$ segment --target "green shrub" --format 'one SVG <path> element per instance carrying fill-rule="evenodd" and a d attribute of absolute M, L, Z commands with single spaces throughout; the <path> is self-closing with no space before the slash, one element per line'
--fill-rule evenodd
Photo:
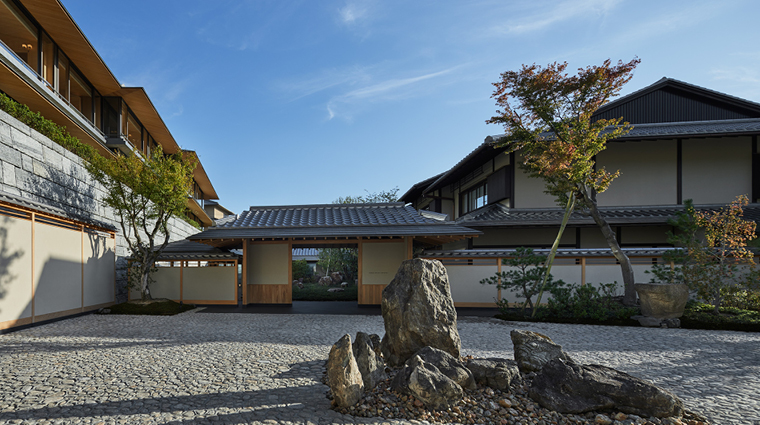
<path fill-rule="evenodd" d="M 304 279 L 302 281 L 308 283 L 314 281 L 314 273 L 313 271 L 305 259 L 292 261 L 292 276 L 294 280 Z"/>
<path fill-rule="evenodd" d="M 680 319 L 682 328 L 693 329 L 722 330 L 729 330 L 751 332 L 760 332 L 760 312 L 730 307 L 720 307 L 719 314 L 715 314 L 713 305 L 691 301 L 688 302 L 684 314 Z"/>
<path fill-rule="evenodd" d="M 510 270 L 495 273 L 495 275 L 480 281 L 481 284 L 487 284 L 496 285 L 498 289 L 505 290 L 515 293 L 518 299 L 525 299 L 522 306 L 523 314 L 528 309 L 533 309 L 532 297 L 538 293 L 548 268 L 542 265 L 548 260 L 546 255 L 535 254 L 532 248 L 518 247 L 514 257 L 507 259 L 502 259 L 502 264 L 511 268 Z M 554 281 L 552 275 L 549 274 L 545 289 L 549 290 L 566 285 L 562 280 Z M 510 307 L 508 300 L 501 299 L 497 301 L 497 305 L 503 313 L 509 311 Z"/>
<path fill-rule="evenodd" d="M 760 290 L 740 290 L 728 293 L 724 296 L 723 305 L 727 307 L 731 307 L 744 310 L 750 310 L 760 312 Z"/>
<path fill-rule="evenodd" d="M 599 288 L 590 285 L 571 284 L 565 287 L 555 287 L 551 289 L 552 298 L 548 300 L 546 309 L 538 310 L 542 317 L 552 316 L 561 319 L 588 320 L 603 322 L 609 320 L 627 319 L 639 312 L 637 308 L 623 306 L 616 298 L 617 282 L 612 283 L 600 284 Z"/>

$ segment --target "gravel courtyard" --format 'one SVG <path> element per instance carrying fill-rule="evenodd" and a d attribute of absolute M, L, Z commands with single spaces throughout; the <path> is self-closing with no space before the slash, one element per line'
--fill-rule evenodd
<path fill-rule="evenodd" d="M 0 423 L 171 424 L 252 423 L 399 423 L 340 415 L 330 410 L 321 379 L 330 345 L 347 332 L 353 337 L 357 331 L 384 334 L 381 316 L 229 314 L 196 314 L 197 310 L 169 317 L 88 315 L 0 336 Z M 715 424 L 760 424 L 760 335 L 751 333 L 502 322 L 495 319 L 460 317 L 459 324 L 463 355 L 513 358 L 509 331 L 517 327 L 547 334 L 579 362 L 602 364 L 653 381 L 682 397 L 688 409 L 705 415 Z"/>

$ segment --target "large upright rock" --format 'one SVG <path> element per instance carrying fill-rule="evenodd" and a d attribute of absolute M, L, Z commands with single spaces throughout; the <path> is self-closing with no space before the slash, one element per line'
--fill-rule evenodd
<path fill-rule="evenodd" d="M 562 413 L 579 413 L 602 410 L 614 410 L 646 417 L 662 417 L 683 416 L 683 403 L 677 396 L 646 381 L 607 367 L 595 365 L 579 365 L 571 361 L 565 361 L 557 358 L 546 363 L 532 381 L 528 394 L 544 407 Z"/>
<path fill-rule="evenodd" d="M 373 337 L 363 332 L 357 332 L 356 338 L 352 346 L 353 353 L 358 367 L 361 373 L 365 390 L 369 390 L 375 387 L 381 381 L 386 379 L 385 366 L 381 356 L 376 351 L 374 346 Z"/>
<path fill-rule="evenodd" d="M 442 264 L 434 260 L 415 259 L 403 261 L 392 282 L 383 290 L 381 306 L 386 333 L 382 341 L 382 351 L 387 363 L 398 367 L 423 347 L 430 346 L 447 352 L 456 358 L 460 356 L 461 341 L 458 332 L 456 322 L 457 316 L 450 290 L 447 273 Z"/>
<path fill-rule="evenodd" d="M 510 334 L 513 342 L 515 359 L 519 368 L 522 373 L 537 372 L 541 370 L 544 364 L 556 358 L 564 360 L 570 360 L 569 356 L 563 351 L 561 346 L 553 342 L 549 337 L 535 332 L 522 330 L 512 330 Z"/>
<path fill-rule="evenodd" d="M 340 407 L 347 407 L 355 404 L 360 400 L 364 387 L 362 376 L 353 354 L 350 335 L 346 334 L 337 342 L 332 347 L 330 351 L 326 368 L 327 370 L 328 384 L 332 392 L 335 403 Z"/>

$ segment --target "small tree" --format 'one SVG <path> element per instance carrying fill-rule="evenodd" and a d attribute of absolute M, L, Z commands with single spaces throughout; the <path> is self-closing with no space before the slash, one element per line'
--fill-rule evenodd
<path fill-rule="evenodd" d="M 142 300 L 147 300 L 151 298 L 149 289 L 150 273 L 154 263 L 169 241 L 170 236 L 168 224 L 171 218 L 184 215 L 187 205 L 187 201 L 192 185 L 192 174 L 196 164 L 195 160 L 184 158 L 181 152 L 173 155 L 164 155 L 161 149 L 157 147 L 147 159 L 137 155 L 108 158 L 93 156 L 86 164 L 88 170 L 96 181 L 100 182 L 106 189 L 105 204 L 114 209 L 117 215 L 131 254 L 131 261 L 129 275 L 129 288 L 137 287 L 140 291 Z"/>
<path fill-rule="evenodd" d="M 358 274 L 358 253 L 356 248 L 328 248 L 320 250 L 319 254 L 318 265 L 324 269 L 328 276 L 331 271 L 339 271 L 347 282 L 353 282 Z"/>
<path fill-rule="evenodd" d="M 334 204 L 361 204 L 384 203 L 392 203 L 398 201 L 398 196 L 399 188 L 397 187 L 387 191 L 373 192 L 371 193 L 365 189 L 368 195 L 360 196 L 352 196 L 340 197 L 333 201 Z"/>
<path fill-rule="evenodd" d="M 614 67 L 608 59 L 602 65 L 578 69 L 578 75 L 570 76 L 564 72 L 568 63 L 552 63 L 545 68 L 535 65 L 523 65 L 520 71 L 510 71 L 502 74 L 493 95 L 500 109 L 487 123 L 503 125 L 507 134 L 498 144 L 508 146 L 510 152 L 519 151 L 523 157 L 522 166 L 533 177 L 542 178 L 546 186 L 546 192 L 556 197 L 558 204 L 565 206 L 565 214 L 547 263 L 547 272 L 550 270 L 562 233 L 577 202 L 584 212 L 590 215 L 601 230 L 613 254 L 621 265 L 625 290 L 624 303 L 632 306 L 636 301 L 633 269 L 629 260 L 618 244 L 615 234 L 597 208 L 596 194 L 606 190 L 619 173 L 596 168 L 595 156 L 606 148 L 606 142 L 630 132 L 630 126 L 621 118 L 592 120 L 593 113 L 617 94 L 632 77 L 632 72 L 641 60 L 635 58 L 627 63 L 618 62 Z M 541 299 L 541 290 L 537 303 Z"/>
<path fill-rule="evenodd" d="M 481 280 L 480 283 L 496 285 L 498 289 L 510 291 L 516 293 L 517 298 L 525 298 L 522 307 L 524 313 L 526 308 L 533 310 L 534 306 L 531 298 L 538 293 L 543 282 L 544 276 L 548 275 L 547 287 L 551 289 L 557 286 L 564 286 L 564 281 L 554 281 L 544 264 L 547 259 L 546 255 L 535 254 L 532 248 L 518 247 L 515 251 L 515 256 L 508 259 L 502 259 L 502 264 L 511 268 L 510 270 L 498 272 L 493 276 Z M 506 309 L 510 306 L 507 300 L 497 300 L 497 305 L 502 309 Z"/>
<path fill-rule="evenodd" d="M 680 247 L 664 257 L 673 265 L 655 265 L 651 272 L 662 282 L 685 283 L 702 299 L 714 305 L 714 314 L 719 314 L 719 309 L 726 297 L 737 291 L 760 289 L 760 280 L 754 260 L 754 253 L 746 247 L 756 236 L 756 223 L 743 219 L 743 207 L 748 204 L 748 197 L 741 195 L 729 205 L 717 211 L 707 212 L 696 211 L 691 200 L 685 201 L 685 212 L 680 213 L 669 223 L 678 229 L 677 233 L 669 233 L 668 241 Z"/>

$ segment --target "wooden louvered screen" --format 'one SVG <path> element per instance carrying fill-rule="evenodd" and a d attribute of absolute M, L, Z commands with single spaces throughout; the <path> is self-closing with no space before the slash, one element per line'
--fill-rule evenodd
<path fill-rule="evenodd" d="M 488 177 L 487 186 L 487 195 L 488 203 L 490 204 L 512 197 L 512 177 L 511 166 L 506 166 L 497 170 Z"/>

